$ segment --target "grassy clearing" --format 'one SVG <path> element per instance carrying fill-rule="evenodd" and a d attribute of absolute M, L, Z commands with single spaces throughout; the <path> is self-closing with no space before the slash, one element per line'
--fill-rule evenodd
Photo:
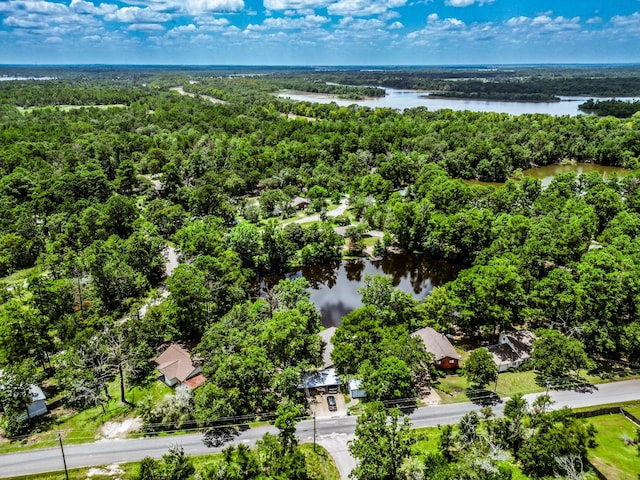
<path fill-rule="evenodd" d="M 69 480 L 85 480 L 89 478 L 92 480 L 113 480 L 116 478 L 123 480 L 131 480 L 138 470 L 138 463 L 130 463 L 128 464 L 121 464 L 117 466 L 119 471 L 112 475 L 108 475 L 105 467 L 81 468 L 69 470 Z M 11 477 L 14 480 L 66 480 L 64 470 L 58 472 L 44 473 L 40 474 Z M 105 471 L 101 475 L 99 471 Z"/>
<path fill-rule="evenodd" d="M 594 425 L 598 431 L 596 435 L 597 447 L 589 450 L 588 455 L 590 460 L 607 478 L 621 480 L 637 480 L 640 473 L 640 458 L 637 454 L 637 447 L 625 444 L 624 437 L 633 438 L 635 434 L 635 428 L 632 422 L 619 414 L 611 414 L 591 418 L 587 420 Z"/>
<path fill-rule="evenodd" d="M 116 380 L 110 387 L 110 393 L 113 399 L 106 404 L 104 413 L 101 407 L 96 407 L 78 412 L 61 408 L 49 413 L 53 418 L 49 423 L 44 423 L 43 427 L 46 431 L 34 434 L 22 440 L 17 441 L 0 443 L 0 453 L 6 453 L 20 450 L 53 447 L 57 445 L 57 435 L 60 431 L 66 444 L 74 444 L 91 442 L 97 440 L 99 428 L 109 421 L 122 421 L 136 416 L 135 409 L 119 402 L 119 388 Z M 160 381 L 154 381 L 146 387 L 135 387 L 128 390 L 126 396 L 127 400 L 134 403 L 149 395 L 157 402 L 166 395 L 174 391 Z"/>
<path fill-rule="evenodd" d="M 312 444 L 302 444 L 301 448 L 305 456 L 308 472 L 313 480 L 339 480 L 340 476 L 332 458 L 323 447 L 317 445 L 314 453 Z M 112 480 L 116 478 L 123 480 L 131 480 L 139 471 L 139 462 L 116 464 L 119 471 L 109 474 L 108 467 L 98 467 L 74 469 L 69 471 L 69 480 L 85 480 L 89 477 L 93 480 Z M 190 457 L 198 475 L 202 473 L 210 463 L 222 457 L 221 453 Z M 65 475 L 63 471 L 49 473 L 12 477 L 15 480 L 65 480 Z"/>
<path fill-rule="evenodd" d="M 314 453 L 313 444 L 306 443 L 300 445 L 306 461 L 307 471 L 312 479 L 317 480 L 340 480 L 340 474 L 333 459 L 323 447 L 316 445 Z"/>
<path fill-rule="evenodd" d="M 584 407 L 572 409 L 575 412 L 579 412 L 592 411 L 596 409 L 612 407 L 623 407 L 629 411 L 635 407 L 640 408 L 640 403 L 637 401 L 631 401 L 627 402 L 619 402 L 607 404 L 604 404 L 596 406 Z"/>

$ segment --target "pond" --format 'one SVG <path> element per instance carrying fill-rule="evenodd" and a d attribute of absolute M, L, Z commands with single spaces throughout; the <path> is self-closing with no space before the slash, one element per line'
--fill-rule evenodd
<path fill-rule="evenodd" d="M 456 278 L 464 266 L 418 254 L 401 254 L 389 256 L 378 262 L 365 258 L 309 267 L 304 267 L 297 271 L 287 274 L 286 278 L 304 277 L 311 285 L 311 299 L 320 310 L 323 327 L 340 326 L 343 316 L 362 306 L 359 290 L 364 284 L 365 274 L 383 274 L 391 277 L 393 285 L 400 290 L 410 293 L 417 299 L 421 299 L 429 295 L 432 289 Z M 272 287 L 285 276 L 271 276 L 259 279 L 261 291 Z"/>
<path fill-rule="evenodd" d="M 383 107 L 401 110 L 421 106 L 426 107 L 430 110 L 449 109 L 458 111 L 465 110 L 480 112 L 492 112 L 516 115 L 537 113 L 558 116 L 568 115 L 573 116 L 583 113 L 577 107 L 591 97 L 559 97 L 561 101 L 549 102 L 529 102 L 486 100 L 461 99 L 430 97 L 426 91 L 404 90 L 385 88 L 386 96 L 378 98 L 368 98 L 361 100 L 353 100 L 341 99 L 334 95 L 293 91 L 280 92 L 278 96 L 294 100 L 321 103 L 329 103 L 334 102 L 342 107 L 354 104 L 374 108 Z M 618 98 L 622 100 L 635 100 L 635 98 Z"/>
<path fill-rule="evenodd" d="M 629 174 L 633 170 L 620 167 L 607 166 L 590 163 L 574 163 L 570 164 L 554 164 L 546 166 L 527 169 L 522 171 L 522 175 L 542 180 L 540 181 L 543 188 L 547 187 L 552 181 L 554 177 L 562 173 L 571 172 L 575 172 L 577 175 L 595 172 L 600 174 L 605 180 L 614 176 L 623 177 Z M 493 186 L 499 188 L 503 186 L 505 182 L 489 182 L 477 180 L 463 180 L 468 185 Z"/>
<path fill-rule="evenodd" d="M 626 176 L 632 170 L 619 167 L 607 166 L 590 163 L 577 163 L 575 164 L 557 164 L 527 169 L 522 172 L 524 176 L 540 179 L 543 187 L 548 186 L 556 175 L 568 172 L 574 172 L 579 175 L 595 172 L 600 174 L 605 179 L 615 176 L 621 177 Z"/>

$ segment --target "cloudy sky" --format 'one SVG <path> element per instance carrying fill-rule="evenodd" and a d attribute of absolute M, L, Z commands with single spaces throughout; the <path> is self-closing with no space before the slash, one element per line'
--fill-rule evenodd
<path fill-rule="evenodd" d="M 104 63 L 133 64 L 390 65 L 440 65 L 498 63 L 640 63 L 640 0 L 59 0 L 0 0 L 0 64 Z"/>

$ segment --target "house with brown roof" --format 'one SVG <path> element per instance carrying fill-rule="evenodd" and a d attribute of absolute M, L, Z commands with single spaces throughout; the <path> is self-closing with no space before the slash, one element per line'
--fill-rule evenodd
<path fill-rule="evenodd" d="M 446 336 L 429 327 L 425 327 L 412 333 L 411 336 L 420 338 L 423 342 L 427 351 L 434 355 L 436 368 L 443 369 L 455 369 L 459 367 L 460 356 L 456 351 Z"/>
<path fill-rule="evenodd" d="M 307 199 L 302 197 L 297 196 L 296 195 L 291 202 L 291 206 L 296 209 L 299 210 L 305 209 L 306 207 L 310 205 L 310 200 Z"/>
<path fill-rule="evenodd" d="M 524 330 L 513 331 L 500 333 L 498 344 L 488 346 L 487 350 L 492 354 L 494 362 L 498 368 L 498 372 L 504 372 L 513 368 L 517 368 L 530 359 L 533 347 L 533 343 L 536 339 L 532 332 Z"/>
<path fill-rule="evenodd" d="M 192 388 L 195 388 L 203 383 L 207 379 L 200 373 L 202 368 L 194 365 L 189 352 L 184 348 L 177 344 L 171 344 L 164 352 L 155 359 L 157 366 L 157 370 L 161 373 L 162 379 L 167 385 L 172 386 L 184 384 Z"/>

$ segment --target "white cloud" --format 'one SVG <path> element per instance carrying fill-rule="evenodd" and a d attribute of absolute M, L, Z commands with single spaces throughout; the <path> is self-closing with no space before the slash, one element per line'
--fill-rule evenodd
<path fill-rule="evenodd" d="M 341 19 L 337 27 L 358 30 L 374 30 L 384 28 L 385 26 L 384 22 L 377 19 L 355 19 L 352 17 L 346 17 Z"/>
<path fill-rule="evenodd" d="M 407 0 L 338 0 L 338 2 L 330 5 L 327 8 L 328 13 L 332 15 L 345 16 L 366 16 L 384 14 L 390 9 L 404 6 Z"/>
<path fill-rule="evenodd" d="M 640 26 L 640 13 L 636 12 L 629 16 L 622 16 L 618 15 L 611 18 L 611 22 L 614 26 L 619 27 L 632 27 L 634 28 Z"/>
<path fill-rule="evenodd" d="M 507 27 L 511 28 L 512 32 L 521 35 L 531 36 L 570 31 L 574 32 L 581 29 L 580 21 L 580 17 L 567 18 L 562 16 L 552 17 L 550 12 L 533 17 L 528 17 L 522 16 L 509 18 L 505 23 Z"/>
<path fill-rule="evenodd" d="M 587 24 L 592 25 L 601 24 L 602 22 L 602 18 L 598 16 L 595 17 L 591 18 L 590 18 L 586 20 L 586 22 Z"/>
<path fill-rule="evenodd" d="M 264 0 L 264 5 L 267 10 L 295 10 L 310 9 L 325 8 L 335 1 L 333 0 Z"/>
<path fill-rule="evenodd" d="M 59 44 L 63 43 L 63 39 L 61 37 L 55 36 L 51 36 L 53 37 L 47 37 L 44 41 L 45 43 L 50 44 Z"/>
<path fill-rule="evenodd" d="M 58 14 L 65 14 L 68 10 L 67 6 L 63 4 L 50 2 L 43 0 L 12 0 L 0 3 L 0 12 L 27 13 Z"/>
<path fill-rule="evenodd" d="M 404 26 L 401 22 L 397 21 L 389 25 L 388 28 L 392 30 L 395 29 L 400 29 L 404 28 Z"/>
<path fill-rule="evenodd" d="M 189 34 L 197 31 L 199 29 L 193 24 L 189 24 L 187 25 L 183 25 L 176 27 L 166 32 L 170 35 L 174 35 Z"/>
<path fill-rule="evenodd" d="M 156 11 L 149 8 L 129 7 L 123 7 L 114 12 L 104 16 L 105 20 L 110 21 L 116 21 L 126 23 L 164 22 L 169 20 L 173 17 L 169 14 Z"/>
<path fill-rule="evenodd" d="M 128 26 L 126 30 L 132 31 L 153 32 L 164 31 L 164 27 L 160 24 L 152 23 L 135 23 Z"/>
<path fill-rule="evenodd" d="M 447 18 L 441 19 L 437 14 L 433 13 L 428 16 L 426 25 L 421 29 L 407 34 L 406 39 L 411 45 L 418 46 L 446 44 L 459 44 L 461 49 L 466 49 L 471 45 L 478 41 L 490 39 L 496 37 L 498 33 L 495 25 L 487 22 L 483 23 L 479 22 L 468 24 L 457 18 Z"/>
<path fill-rule="evenodd" d="M 96 5 L 91 2 L 86 1 L 82 0 L 72 0 L 69 6 L 69 9 L 75 12 L 84 14 L 97 15 L 103 16 L 101 15 L 111 14 L 118 10 L 117 6 L 113 4 L 107 4 L 103 3 Z"/>
<path fill-rule="evenodd" d="M 175 14 L 196 15 L 209 12 L 229 12 L 242 10 L 244 7 L 244 0 L 122 0 L 123 2 L 131 5 L 147 7 L 152 10 Z"/>
<path fill-rule="evenodd" d="M 326 23 L 329 22 L 329 18 L 323 16 L 313 15 L 308 15 L 308 16 L 296 18 L 284 17 L 275 18 L 271 17 L 265 19 L 261 25 L 257 25 L 251 24 L 247 26 L 247 30 L 256 31 L 264 31 L 273 30 L 277 31 L 297 29 L 306 30 L 317 28 Z"/>
<path fill-rule="evenodd" d="M 476 3 L 481 6 L 485 4 L 493 3 L 494 0 L 445 0 L 445 5 L 455 7 L 465 7 L 470 6 Z"/>
<path fill-rule="evenodd" d="M 80 39 L 84 42 L 100 42 L 102 39 L 102 37 L 98 35 L 88 35 L 83 37 Z"/>

